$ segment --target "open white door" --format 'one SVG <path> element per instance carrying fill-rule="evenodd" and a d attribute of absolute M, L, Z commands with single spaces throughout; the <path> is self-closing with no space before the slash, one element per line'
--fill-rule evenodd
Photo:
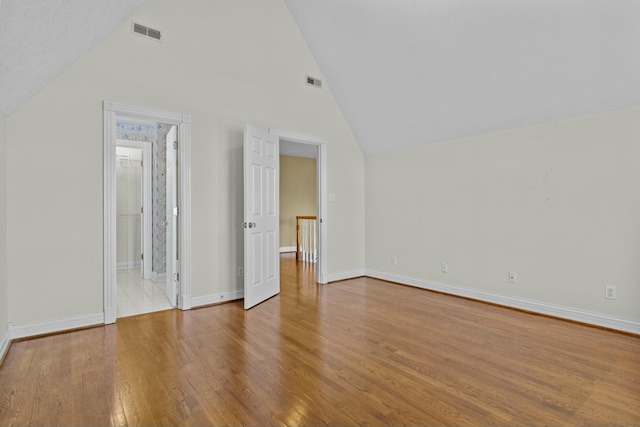
<path fill-rule="evenodd" d="M 247 124 L 244 133 L 244 295 L 244 308 L 248 309 L 279 293 L 280 289 L 279 228 L 279 138 Z"/>
<path fill-rule="evenodd" d="M 176 307 L 177 301 L 177 281 L 179 280 L 178 261 L 178 210 L 177 187 L 177 126 L 174 125 L 171 129 L 166 138 L 167 159 L 166 166 L 166 274 L 166 294 L 172 306 Z"/>

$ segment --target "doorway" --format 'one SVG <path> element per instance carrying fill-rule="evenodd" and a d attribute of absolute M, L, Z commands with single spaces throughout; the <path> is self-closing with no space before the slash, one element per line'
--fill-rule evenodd
<path fill-rule="evenodd" d="M 295 157 L 315 160 L 315 169 L 316 173 L 315 188 L 316 209 L 315 211 L 316 221 L 315 228 L 317 253 L 316 261 L 313 265 L 315 268 L 315 279 L 317 284 L 327 284 L 327 234 L 326 213 L 326 184 L 327 180 L 326 173 L 326 160 L 327 156 L 326 151 L 327 147 L 326 140 L 320 137 L 279 130 L 270 130 L 270 133 L 279 137 L 279 142 L 280 154 Z"/>
<path fill-rule="evenodd" d="M 174 308 L 176 299 L 172 278 L 174 263 L 170 262 L 174 253 L 173 242 L 177 240 L 172 213 L 176 198 L 175 174 L 176 162 L 173 145 L 176 140 L 176 125 L 118 116 L 116 124 L 118 136 L 116 142 L 116 247 L 117 267 L 116 284 L 117 288 L 116 317 L 123 317 Z"/>
<path fill-rule="evenodd" d="M 326 212 L 326 145 L 324 140 L 320 138 L 278 130 L 271 130 L 267 132 L 247 123 L 244 132 L 243 161 L 244 195 L 244 216 L 242 225 L 244 232 L 244 308 L 249 309 L 279 293 L 280 289 L 280 234 L 279 213 L 280 207 L 279 188 L 279 155 L 281 145 L 288 142 L 301 148 L 312 148 L 317 154 L 317 182 L 316 187 L 318 240 L 317 262 L 315 270 L 316 284 L 327 284 L 326 263 L 326 228 L 325 224 Z"/>
<path fill-rule="evenodd" d="M 174 307 L 185 310 L 191 308 L 190 297 L 190 193 L 190 116 L 106 102 L 103 104 L 104 118 L 104 313 L 105 323 L 112 323 L 120 316 Z M 124 283 L 137 285 L 137 297 L 148 298 L 146 302 L 139 301 L 134 313 L 131 307 L 119 307 L 118 300 L 125 304 Z M 118 180 L 130 192 L 118 194 Z M 120 171 L 120 177 L 117 169 L 126 165 L 127 172 Z M 120 243 L 119 234 L 125 240 Z"/>
<path fill-rule="evenodd" d="M 281 140 L 280 148 L 280 254 L 293 253 L 296 260 L 302 263 L 308 269 L 314 270 L 317 259 L 317 178 L 316 151 L 314 146 L 307 155 L 291 149 L 291 144 Z"/>

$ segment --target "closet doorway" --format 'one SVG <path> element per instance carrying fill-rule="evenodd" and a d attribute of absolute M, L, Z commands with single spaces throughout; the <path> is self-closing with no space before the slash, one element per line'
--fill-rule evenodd
<path fill-rule="evenodd" d="M 104 264 L 104 303 L 105 323 L 114 323 L 116 318 L 176 307 L 184 310 L 190 308 L 190 178 L 190 118 L 186 115 L 162 112 L 137 107 L 104 102 L 104 154 L 105 203 L 104 226 L 105 237 Z"/>
<path fill-rule="evenodd" d="M 120 136 L 128 139 L 116 139 L 116 248 L 117 268 L 116 283 L 117 289 L 116 318 L 173 308 L 175 304 L 167 294 L 165 259 L 167 242 L 172 242 L 176 238 L 166 238 L 167 234 L 174 233 L 173 229 L 166 230 L 167 217 L 158 216 L 159 204 L 166 205 L 167 194 L 175 191 L 175 185 L 171 186 L 155 183 L 159 179 L 166 182 L 166 161 L 151 160 L 164 153 L 154 146 L 163 135 L 162 130 L 171 127 L 164 124 L 120 118 L 117 125 Z M 175 140 L 175 131 L 171 131 L 170 138 Z M 146 130 L 146 134 L 139 131 Z"/>

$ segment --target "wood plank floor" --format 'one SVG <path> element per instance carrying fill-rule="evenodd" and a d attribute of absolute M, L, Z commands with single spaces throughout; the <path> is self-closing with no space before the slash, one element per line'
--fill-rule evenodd
<path fill-rule="evenodd" d="M 640 338 L 365 278 L 318 286 L 313 283 L 313 270 L 287 256 L 282 261 L 282 294 L 246 312 L 241 301 L 184 312 L 173 310 L 120 319 L 117 324 L 14 343 L 0 371 L 0 425 L 69 426 L 136 425 L 146 426 L 263 425 L 409 425 L 432 426 L 640 425 Z"/>

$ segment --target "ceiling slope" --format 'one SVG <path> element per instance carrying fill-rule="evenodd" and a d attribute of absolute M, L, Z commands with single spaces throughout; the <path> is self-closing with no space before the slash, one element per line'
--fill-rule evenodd
<path fill-rule="evenodd" d="M 640 104 L 640 0 L 348 0 L 285 0 L 365 154 L 373 153 L 601 112 Z"/>
<path fill-rule="evenodd" d="M 149 0 L 3 0 L 0 4 L 0 111 L 4 116 L 9 116 L 65 69 L 96 45 L 134 13 L 134 11 Z"/>

